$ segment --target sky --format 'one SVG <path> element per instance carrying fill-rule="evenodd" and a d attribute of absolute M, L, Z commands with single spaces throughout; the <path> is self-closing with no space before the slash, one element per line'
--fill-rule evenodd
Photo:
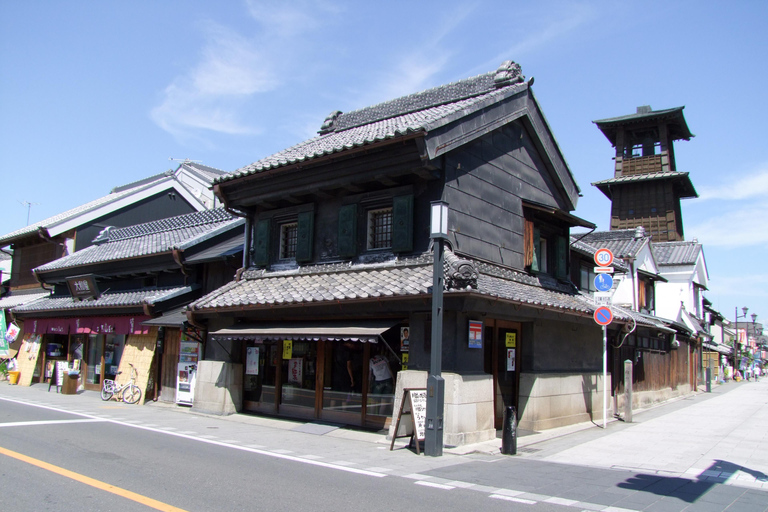
<path fill-rule="evenodd" d="M 609 229 L 610 203 L 591 183 L 612 177 L 614 148 L 591 121 L 634 113 L 637 106 L 648 105 L 657 110 L 682 106 L 694 139 L 675 143 L 677 169 L 689 175 L 700 197 L 682 201 L 685 237 L 703 243 L 710 280 L 706 296 L 727 319 L 744 306 L 768 324 L 768 269 L 765 265 L 768 234 L 768 157 L 757 150 L 765 146 L 768 1 L 595 1 L 443 0 L 370 2 L 325 0 L 311 1 L 204 0 L 110 1 L 0 0 L 0 181 L 5 193 L 0 206 L 0 235 L 8 233 L 108 194 L 112 188 L 175 168 L 184 158 L 230 172 L 314 136 L 329 112 L 348 111 L 494 70 L 507 58 L 520 64 L 526 77 L 535 77 L 533 90 L 583 195 L 573 213 L 598 225 L 599 230 Z"/>

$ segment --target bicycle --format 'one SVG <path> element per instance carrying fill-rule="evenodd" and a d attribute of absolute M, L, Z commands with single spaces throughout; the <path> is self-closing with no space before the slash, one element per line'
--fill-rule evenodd
<path fill-rule="evenodd" d="M 104 379 L 101 394 L 102 400 L 109 401 L 113 396 L 117 396 L 119 401 L 121 398 L 123 402 L 130 404 L 138 403 L 141 398 L 142 393 L 140 388 L 134 383 L 138 377 L 138 373 L 134 366 L 129 363 L 131 370 L 131 378 L 126 384 L 118 385 L 115 380 L 109 379 Z M 119 375 L 123 372 L 118 372 L 117 375 Z"/>

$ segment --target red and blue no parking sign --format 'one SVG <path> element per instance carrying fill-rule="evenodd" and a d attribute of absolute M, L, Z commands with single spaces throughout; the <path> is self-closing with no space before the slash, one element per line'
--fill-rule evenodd
<path fill-rule="evenodd" d="M 613 318 L 612 310 L 607 306 L 602 306 L 597 308 L 593 316 L 595 321 L 600 325 L 606 326 L 612 322 Z"/>

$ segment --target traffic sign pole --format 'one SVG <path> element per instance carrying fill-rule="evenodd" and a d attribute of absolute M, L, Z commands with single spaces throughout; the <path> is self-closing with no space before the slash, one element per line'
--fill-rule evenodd
<path fill-rule="evenodd" d="M 607 394 L 607 326 L 603 324 L 603 393 L 603 429 L 606 429 L 607 423 L 607 403 L 608 399 Z"/>

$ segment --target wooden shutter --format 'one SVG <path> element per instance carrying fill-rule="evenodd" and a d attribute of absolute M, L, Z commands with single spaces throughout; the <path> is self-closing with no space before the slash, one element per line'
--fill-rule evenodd
<path fill-rule="evenodd" d="M 253 263 L 258 266 L 265 266 L 269 264 L 269 250 L 271 219 L 262 219 L 257 222 L 255 226 L 253 256 Z"/>
<path fill-rule="evenodd" d="M 525 219 L 524 222 L 524 267 L 531 267 L 534 259 L 534 225 L 531 220 Z"/>
<path fill-rule="evenodd" d="M 638 277 L 638 309 L 642 309 L 647 306 L 646 301 L 646 289 L 647 283 Z"/>
<path fill-rule="evenodd" d="M 296 262 L 308 262 L 312 260 L 313 246 L 313 237 L 314 211 L 303 212 L 298 214 L 297 223 L 297 235 Z"/>
<path fill-rule="evenodd" d="M 567 267 L 567 253 L 568 245 L 565 236 L 558 236 L 556 239 L 556 245 L 555 249 L 556 253 L 556 277 L 560 279 L 566 279 L 567 275 L 566 271 Z"/>
<path fill-rule="evenodd" d="M 357 243 L 357 204 L 343 205 L 339 210 L 338 250 L 340 257 L 353 257 L 356 255 Z"/>
<path fill-rule="evenodd" d="M 393 198 L 393 219 L 392 252 L 407 252 L 413 250 L 413 195 L 405 195 Z"/>

